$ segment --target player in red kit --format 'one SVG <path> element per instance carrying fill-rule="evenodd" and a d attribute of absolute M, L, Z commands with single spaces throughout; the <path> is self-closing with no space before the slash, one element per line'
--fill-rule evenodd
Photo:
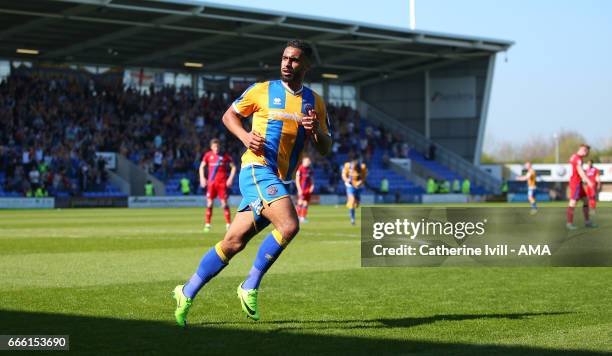
<path fill-rule="evenodd" d="M 214 199 L 218 197 L 224 210 L 224 214 L 226 222 L 226 230 L 228 229 L 231 221 L 230 211 L 227 202 L 228 197 L 227 188 L 232 186 L 234 177 L 236 172 L 236 168 L 230 155 L 226 153 L 220 153 L 220 140 L 215 138 L 210 143 L 211 150 L 205 153 L 202 159 L 199 169 L 200 184 L 202 188 L 206 188 L 207 207 L 206 212 L 206 216 L 204 232 L 209 232 L 211 227 L 211 219 Z M 208 167 L 208 178 L 205 177 L 204 172 L 206 167 Z"/>
<path fill-rule="evenodd" d="M 588 155 L 591 147 L 583 143 L 576 153 L 571 156 L 570 161 L 572 172 L 569 183 L 569 188 L 570 196 L 569 205 L 567 211 L 567 223 L 566 225 L 569 230 L 575 230 L 577 228 L 573 221 L 574 219 L 574 209 L 578 200 L 583 200 L 583 213 L 586 227 L 597 227 L 589 218 L 589 207 L 585 190 L 582 182 L 586 182 L 590 189 L 594 189 L 594 185 L 588 178 L 582 167 L 584 157 Z"/>
<path fill-rule="evenodd" d="M 309 157 L 304 157 L 301 164 L 298 168 L 296 174 L 296 184 L 298 193 L 297 212 L 300 222 L 307 222 L 306 218 L 311 195 L 314 190 L 314 172 L 311 166 L 311 161 Z"/>
<path fill-rule="evenodd" d="M 589 205 L 592 214 L 595 214 L 597 194 L 601 187 L 600 174 L 599 169 L 593 166 L 593 161 L 588 159 L 587 163 L 587 167 L 585 171 L 589 181 L 593 184 L 593 189 L 589 184 L 586 188 L 586 194 L 589 200 Z"/>

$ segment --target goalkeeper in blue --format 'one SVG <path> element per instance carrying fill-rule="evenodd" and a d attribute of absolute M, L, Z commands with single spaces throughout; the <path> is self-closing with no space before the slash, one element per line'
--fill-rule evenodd
<path fill-rule="evenodd" d="M 245 280 L 237 286 L 237 293 L 242 310 L 248 318 L 259 321 L 258 292 L 262 278 L 299 231 L 299 221 L 289 193 L 289 185 L 293 179 L 305 145 L 311 143 L 323 157 L 330 152 L 332 142 L 330 124 L 323 99 L 317 94 L 303 85 L 305 74 L 310 69 L 312 50 L 308 43 L 298 40 L 288 42 L 282 54 L 280 73 L 282 79 L 252 84 L 223 115 L 223 122 L 227 129 L 241 141 L 247 149 L 241 159 L 239 182 L 242 199 L 237 213 L 224 238 L 204 255 L 196 271 L 185 285 L 177 285 L 173 292 L 176 303 L 175 315 L 176 323 L 182 327 L 186 326 L 189 309 L 201 288 L 226 267 L 232 258 L 244 248 L 250 239 L 271 223 L 274 228 L 261 244 L 251 269 Z M 252 116 L 252 129 L 249 133 L 243 128 L 242 119 Z"/>

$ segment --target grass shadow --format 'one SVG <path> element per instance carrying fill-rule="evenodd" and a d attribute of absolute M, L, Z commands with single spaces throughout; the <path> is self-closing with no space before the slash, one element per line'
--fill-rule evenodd
<path fill-rule="evenodd" d="M 517 313 L 495 314 L 456 314 L 436 315 L 425 317 L 386 318 L 363 320 L 348 319 L 346 320 L 283 320 L 259 321 L 258 324 L 272 324 L 281 326 L 277 330 L 293 330 L 300 329 L 304 330 L 313 329 L 371 329 L 394 328 L 408 328 L 443 321 L 460 321 L 482 319 L 511 319 L 518 320 L 531 317 L 572 314 L 572 312 L 542 312 L 540 313 Z M 214 322 L 205 322 L 197 325 L 227 325 L 252 324 L 252 321 L 225 322 L 220 321 Z M 283 327 L 283 325 L 293 325 L 290 327 Z M 331 325 L 316 325 L 318 324 L 333 324 Z"/>
<path fill-rule="evenodd" d="M 470 355 L 596 355 L 605 353 L 576 350 L 548 349 L 519 346 L 484 345 L 376 338 L 299 333 L 299 330 L 257 330 L 257 323 L 250 329 L 230 328 L 231 323 L 214 325 L 206 324 L 195 325 L 186 329 L 180 329 L 170 322 L 135 320 L 0 310 L 0 334 L 70 334 L 70 352 L 81 354 L 130 354 L 134 355 L 153 354 L 205 355 L 222 354 L 347 354 L 356 355 L 369 354 Z M 379 319 L 364 322 L 375 327 L 407 328 L 443 320 L 466 320 L 484 318 L 521 318 L 540 315 L 548 315 L 552 313 L 527 313 L 523 314 L 456 315 L 439 315 L 421 318 Z M 269 324 L 276 323 L 282 327 L 291 323 L 310 325 L 317 323 L 335 323 L 340 328 L 342 323 L 355 323 L 359 321 L 326 320 L 316 321 L 284 320 L 263 322 Z"/>

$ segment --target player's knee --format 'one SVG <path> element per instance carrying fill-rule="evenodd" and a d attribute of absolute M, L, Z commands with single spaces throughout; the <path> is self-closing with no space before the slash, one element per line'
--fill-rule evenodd
<path fill-rule="evenodd" d="M 222 248 L 226 255 L 230 258 L 244 249 L 246 245 L 246 241 L 238 236 L 229 235 L 224 238 L 222 244 Z"/>
<path fill-rule="evenodd" d="M 299 231 L 299 224 L 297 220 L 291 219 L 290 221 L 286 221 L 281 224 L 282 225 L 275 228 L 281 233 L 281 234 L 284 240 L 289 241 L 295 236 L 296 236 Z"/>

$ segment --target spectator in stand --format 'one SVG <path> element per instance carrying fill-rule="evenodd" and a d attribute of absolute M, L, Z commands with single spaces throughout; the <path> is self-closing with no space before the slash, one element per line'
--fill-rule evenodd
<path fill-rule="evenodd" d="M 31 168 L 28 175 L 31 189 L 34 191 L 40 186 L 40 173 L 37 168 L 36 162 L 32 162 L 35 163 L 30 165 Z"/>

